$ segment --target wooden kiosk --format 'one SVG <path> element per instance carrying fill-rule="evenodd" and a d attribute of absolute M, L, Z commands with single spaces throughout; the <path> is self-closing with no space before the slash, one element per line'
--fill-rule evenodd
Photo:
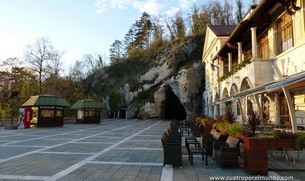
<path fill-rule="evenodd" d="M 99 101 L 97 101 L 90 99 L 83 99 L 85 100 L 81 100 L 77 101 L 74 105 L 72 105 L 71 109 L 77 109 L 76 118 L 76 123 L 93 124 L 99 124 L 100 122 L 101 116 L 101 112 L 102 106 Z"/>
<path fill-rule="evenodd" d="M 31 108 L 31 125 L 37 125 L 37 127 L 56 127 L 63 126 L 64 108 L 69 107 L 70 107 L 70 105 L 65 99 L 49 94 L 45 94 L 43 95 L 39 95 L 33 96 L 29 99 L 23 104 L 20 106 L 26 108 L 28 107 Z"/>

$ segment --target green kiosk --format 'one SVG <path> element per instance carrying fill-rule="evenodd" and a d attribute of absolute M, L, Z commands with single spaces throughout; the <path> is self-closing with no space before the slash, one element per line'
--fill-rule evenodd
<path fill-rule="evenodd" d="M 33 96 L 29 99 L 23 104 L 22 103 L 21 107 L 26 108 L 31 108 L 31 125 L 37 125 L 37 127 L 58 127 L 63 126 L 64 108 L 66 108 L 70 107 L 70 105 L 65 99 L 49 94 L 45 94 L 43 95 L 39 95 Z"/>
<path fill-rule="evenodd" d="M 83 99 L 85 100 L 80 100 L 75 103 L 75 104 L 71 106 L 71 109 L 77 109 L 76 118 L 76 123 L 91 124 L 98 124 L 100 123 L 101 115 L 101 111 L 102 107 L 101 102 L 90 99 Z"/>

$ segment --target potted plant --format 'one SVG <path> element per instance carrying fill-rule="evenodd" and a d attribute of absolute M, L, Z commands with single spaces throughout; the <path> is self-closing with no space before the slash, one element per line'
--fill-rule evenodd
<path fill-rule="evenodd" d="M 236 122 L 232 124 L 231 124 L 227 130 L 228 135 L 236 137 L 239 137 L 242 132 L 244 129 L 242 125 L 240 123 Z"/>
<path fill-rule="evenodd" d="M 302 144 L 304 144 L 305 142 L 305 132 L 299 132 L 295 133 L 295 149 L 297 150 L 301 150 L 302 148 Z"/>
<path fill-rule="evenodd" d="M 190 114 L 188 117 L 188 120 L 193 123 L 195 123 L 197 118 L 200 117 L 204 116 L 200 113 L 192 113 L 194 114 Z"/>
<path fill-rule="evenodd" d="M 231 124 L 235 122 L 236 118 L 236 116 L 235 116 L 233 111 L 229 108 L 227 108 L 224 115 L 224 119 Z"/>
<path fill-rule="evenodd" d="M 201 120 L 201 124 L 202 124 L 204 128 L 204 132 L 210 132 L 212 130 L 213 124 L 217 121 L 210 116 L 205 116 L 207 117 L 203 117 Z"/>
<path fill-rule="evenodd" d="M 201 134 L 203 126 L 202 127 L 201 120 L 204 116 L 203 114 L 199 113 L 195 113 L 192 118 L 193 119 L 193 123 L 191 129 L 191 130 L 194 136 L 199 137 Z"/>
<path fill-rule="evenodd" d="M 226 132 L 230 125 L 230 123 L 225 120 L 221 120 L 223 121 L 219 121 L 214 124 L 217 130 L 222 134 L 228 134 Z"/>
<path fill-rule="evenodd" d="M 261 121 L 259 118 L 259 116 L 256 116 L 255 112 L 252 110 L 250 113 L 245 119 L 246 124 L 248 125 L 252 132 L 254 137 L 255 137 L 255 132 L 257 128 L 258 125 L 260 125 Z"/>
<path fill-rule="evenodd" d="M 271 132 L 271 138 L 267 139 L 268 144 L 268 148 L 293 148 L 294 146 L 295 140 L 294 142 L 296 135 L 292 133 L 287 133 L 287 132 L 283 130 L 283 131 L 273 129 Z"/>

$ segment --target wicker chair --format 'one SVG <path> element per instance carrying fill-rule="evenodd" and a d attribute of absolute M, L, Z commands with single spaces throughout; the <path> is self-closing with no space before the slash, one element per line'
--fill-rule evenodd
<path fill-rule="evenodd" d="M 181 143 L 172 143 L 168 142 L 168 140 L 166 136 L 163 136 L 161 140 L 162 142 L 164 157 L 163 162 L 163 166 L 165 166 L 165 164 L 177 165 L 182 166 L 182 158 Z"/>
<path fill-rule="evenodd" d="M 211 134 L 204 134 L 202 137 L 202 144 L 201 142 L 202 148 L 204 148 L 205 149 L 208 155 L 212 155 L 213 151 L 213 142 L 216 141 L 225 142 L 228 136 L 226 135 L 224 135 L 220 133 L 213 129 L 212 129 L 210 133 Z"/>
<path fill-rule="evenodd" d="M 239 153 L 239 147 L 240 139 L 236 138 L 237 137 L 228 136 L 226 142 L 214 141 L 213 146 L 213 156 L 217 164 L 221 166 L 232 166 L 239 167 L 238 159 Z"/>
<path fill-rule="evenodd" d="M 181 144 L 181 137 L 176 135 L 173 135 L 171 134 L 167 132 L 169 131 L 165 131 L 163 135 L 163 137 L 165 137 L 167 142 L 170 143 L 174 143 L 182 145 Z"/>

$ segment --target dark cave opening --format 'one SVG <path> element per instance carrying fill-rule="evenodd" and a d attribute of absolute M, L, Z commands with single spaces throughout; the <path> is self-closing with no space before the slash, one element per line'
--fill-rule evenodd
<path fill-rule="evenodd" d="M 183 106 L 178 98 L 171 89 L 172 88 L 169 88 L 166 90 L 165 99 L 162 103 L 162 118 L 172 120 L 172 119 L 179 120 L 185 120 L 186 118 L 186 112 L 184 106 Z"/>

